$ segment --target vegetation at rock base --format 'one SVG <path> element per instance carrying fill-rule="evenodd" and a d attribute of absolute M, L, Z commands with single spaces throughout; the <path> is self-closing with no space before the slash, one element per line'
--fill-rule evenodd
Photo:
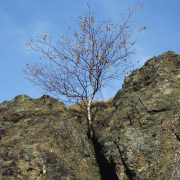
<path fill-rule="evenodd" d="M 80 107 L 79 104 L 72 105 L 67 107 L 68 110 L 70 111 L 77 112 L 77 114 L 82 114 L 86 115 L 87 111 L 86 112 L 85 107 L 82 108 L 83 105 L 84 107 L 84 103 L 82 103 Z M 91 105 L 91 109 L 95 107 L 98 108 L 96 107 L 101 107 L 106 106 L 106 105 L 111 103 L 113 99 L 111 96 L 107 101 L 102 101 L 104 100 L 98 101 L 99 100 L 92 101 Z"/>

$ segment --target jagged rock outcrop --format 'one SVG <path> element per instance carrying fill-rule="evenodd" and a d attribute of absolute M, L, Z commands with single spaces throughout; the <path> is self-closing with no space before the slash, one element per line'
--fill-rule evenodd
<path fill-rule="evenodd" d="M 45 95 L 38 99 L 32 99 L 25 95 L 15 97 L 12 101 L 6 101 L 0 104 L 0 179 L 48 179 L 91 180 L 89 179 L 98 180 L 151 180 L 160 179 L 167 180 L 180 179 L 180 56 L 169 50 L 168 52 L 148 60 L 142 68 L 133 71 L 125 80 L 122 88 L 116 95 L 111 103 L 92 108 L 93 116 L 93 123 L 94 135 L 93 140 L 96 160 L 91 151 L 87 135 L 87 124 L 86 119 L 82 114 L 74 116 L 63 104 L 53 98 Z"/>
<path fill-rule="evenodd" d="M 96 143 L 97 151 L 97 158 L 100 168 L 103 173 L 103 179 L 107 179 L 120 180 L 130 179 L 149 180 L 161 179 L 165 180 L 180 179 L 180 56 L 169 50 L 168 52 L 148 60 L 142 68 L 135 70 L 125 80 L 122 89 L 118 91 L 110 106 L 97 112 L 93 123 L 94 131 L 94 142 Z"/>
<path fill-rule="evenodd" d="M 45 180 L 45 179 L 50 180 L 87 180 L 93 179 L 101 180 L 97 163 L 90 149 L 88 139 L 78 120 L 67 113 L 63 104 L 53 98 L 45 95 L 38 99 L 32 99 L 25 95 L 15 97 L 12 101 L 4 101 L 0 106 L 0 179 L 7 180 L 11 179 L 18 180 L 32 179 Z"/>

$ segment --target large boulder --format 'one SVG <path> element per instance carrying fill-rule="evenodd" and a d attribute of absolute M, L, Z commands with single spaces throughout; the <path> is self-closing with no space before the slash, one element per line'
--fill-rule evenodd
<path fill-rule="evenodd" d="M 95 158 L 90 149 L 89 142 L 86 134 L 82 128 L 79 122 L 76 118 L 69 115 L 64 105 L 55 99 L 45 95 L 38 99 L 32 99 L 24 94 L 16 97 L 11 101 L 4 101 L 0 106 L 0 179 L 15 180 L 25 180 L 29 179 L 48 180 L 96 180 L 94 179 L 100 180 L 99 169 Z"/>
<path fill-rule="evenodd" d="M 180 56 L 171 51 L 169 51 L 157 57 L 154 57 L 147 61 L 143 67 L 132 72 L 125 80 L 122 88 L 115 96 L 111 102 L 105 103 L 100 103 L 96 106 L 92 108 L 93 122 L 92 126 L 94 131 L 92 141 L 88 140 L 88 129 L 87 120 L 84 114 L 77 114 L 81 111 L 75 111 L 69 110 L 60 102 L 55 99 L 45 95 L 38 99 L 32 99 L 25 95 L 17 96 L 11 101 L 5 101 L 0 104 L 0 179 L 28 179 L 51 180 L 55 179 L 70 180 L 137 180 L 153 180 L 157 179 L 170 180 L 175 180 L 180 179 Z M 94 151 L 91 143 L 94 142 Z"/>
<path fill-rule="evenodd" d="M 94 141 L 96 145 L 97 157 L 98 163 L 104 179 L 111 179 L 115 180 L 136 179 L 142 180 L 159 179 L 167 180 L 174 179 L 180 179 L 180 56 L 171 51 L 169 51 L 159 56 L 149 59 L 142 68 L 133 71 L 130 76 L 125 79 L 122 90 L 121 88 L 115 96 L 112 103 L 109 107 L 101 109 L 95 116 L 93 123 L 94 131 Z"/>

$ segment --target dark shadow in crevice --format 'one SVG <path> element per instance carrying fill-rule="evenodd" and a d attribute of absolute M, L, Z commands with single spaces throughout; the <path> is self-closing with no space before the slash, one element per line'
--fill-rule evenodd
<path fill-rule="evenodd" d="M 102 151 L 102 147 L 95 138 L 94 135 L 92 141 L 93 141 L 94 147 L 96 158 L 96 160 L 99 166 L 101 178 L 101 180 L 117 180 L 119 179 L 116 174 L 116 168 L 115 170 L 116 165 L 113 161 L 109 162 L 107 160 L 103 154 L 101 153 Z"/>

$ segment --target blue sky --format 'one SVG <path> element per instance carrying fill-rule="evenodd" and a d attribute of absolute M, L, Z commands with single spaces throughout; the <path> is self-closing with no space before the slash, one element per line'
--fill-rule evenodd
<path fill-rule="evenodd" d="M 29 38 L 39 33 L 43 35 L 45 32 L 52 35 L 55 40 L 60 35 L 66 34 L 68 26 L 78 30 L 77 24 L 71 17 L 77 18 L 78 15 L 83 15 L 85 10 L 87 10 L 87 0 L 81 0 L 18 0 L 19 1 L 10 0 L 6 1 L 0 0 L 0 63 L 0 103 L 6 100 L 12 100 L 15 96 L 25 94 L 33 98 L 40 98 L 42 95 L 33 84 L 25 78 L 26 76 L 23 71 L 26 67 L 26 63 L 32 63 L 39 60 L 40 53 L 28 51 L 28 47 L 24 45 Z M 91 7 L 91 11 L 95 11 L 95 21 L 111 20 L 112 23 L 117 23 L 121 24 L 122 20 L 121 13 L 129 7 L 132 8 L 136 5 L 140 5 L 144 4 L 138 12 L 132 15 L 131 20 L 136 22 L 137 29 L 145 26 L 148 28 L 141 33 L 135 45 L 137 53 L 130 58 L 135 62 L 142 59 L 132 70 L 142 67 L 147 60 L 154 56 L 160 55 L 170 50 L 174 51 L 175 53 L 180 54 L 179 41 L 180 43 L 180 25 L 179 21 L 180 17 L 180 13 L 179 9 L 180 5 L 180 0 L 126 0 L 89 0 Z M 123 79 L 119 81 L 113 81 L 112 85 L 116 86 L 114 90 L 107 88 L 102 90 L 103 96 L 107 99 L 114 96 L 122 87 L 124 81 Z"/>

